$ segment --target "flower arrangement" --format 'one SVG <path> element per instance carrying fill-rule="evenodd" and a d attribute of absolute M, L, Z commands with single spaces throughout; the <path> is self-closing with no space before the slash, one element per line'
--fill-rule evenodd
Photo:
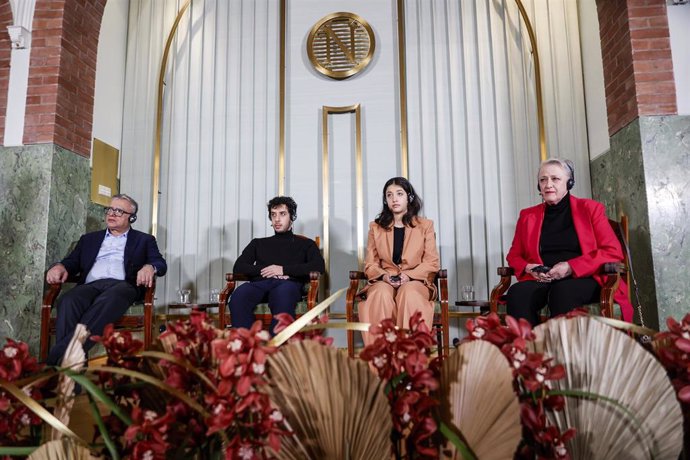
<path fill-rule="evenodd" d="M 410 330 L 400 330 L 392 319 L 385 319 L 380 324 L 371 326 L 370 333 L 376 337 L 373 343 L 364 348 L 360 356 L 375 368 L 380 378 L 388 382 L 387 394 L 391 408 L 394 430 L 392 434 L 394 453 L 400 459 L 406 452 L 408 458 L 438 458 L 439 452 L 438 439 L 434 436 L 438 428 L 432 412 L 438 405 L 438 401 L 431 394 L 439 388 L 438 373 L 438 358 L 431 359 L 432 350 L 436 342 L 428 327 L 421 318 L 421 313 L 417 312 L 410 319 Z"/>
<path fill-rule="evenodd" d="M 4 388 L 0 386 L 0 446 L 30 446 L 35 444 L 40 435 L 39 428 L 44 421 L 23 404 L 18 404 L 17 395 L 12 395 Z M 0 351 L 0 381 L 11 382 L 21 386 L 21 380 L 37 373 L 43 368 L 34 357 L 30 356 L 27 343 L 17 342 L 8 338 L 6 343 Z M 23 396 L 40 402 L 45 398 L 40 385 L 35 385 L 23 391 Z"/>
<path fill-rule="evenodd" d="M 502 325 L 497 314 L 492 313 L 486 317 L 481 317 L 468 321 L 466 326 L 469 334 L 465 341 L 486 340 L 499 347 L 513 368 L 514 388 L 519 397 L 521 405 L 521 419 L 523 427 L 523 438 L 515 458 L 547 458 L 570 459 L 565 443 L 575 436 L 575 429 L 569 429 L 561 433 L 557 427 L 548 425 L 546 418 L 546 411 L 561 411 L 565 405 L 563 396 L 550 394 L 550 382 L 564 378 L 565 371 L 562 365 L 554 363 L 542 354 L 528 352 L 527 342 L 534 340 L 535 336 L 529 323 L 523 319 L 517 320 L 510 316 L 506 316 L 506 326 Z"/>
<path fill-rule="evenodd" d="M 213 327 L 205 313 L 192 312 L 189 319 L 171 324 L 160 339 L 164 351 L 143 351 L 141 341 L 107 326 L 102 336 L 93 338 L 103 344 L 108 356 L 105 366 L 77 373 L 68 369 L 43 369 L 29 353 L 27 345 L 9 339 L 0 352 L 0 447 L 0 459 L 4 455 L 28 455 L 41 440 L 41 427 L 46 419 L 35 406 L 45 407 L 47 379 L 62 372 L 82 385 L 91 401 L 98 434 L 90 447 L 112 458 L 214 458 L 218 457 L 247 459 L 274 458 L 293 434 L 276 402 L 270 397 L 270 361 L 281 350 L 270 345 L 270 337 L 257 321 L 250 329 L 219 330 Z M 409 330 L 399 329 L 390 318 L 369 328 L 375 339 L 360 355 L 384 382 L 391 415 L 391 452 L 398 458 L 415 459 L 438 458 L 444 450 L 445 437 L 459 447 L 465 440 L 460 432 L 458 440 L 449 435 L 439 415 L 444 400 L 438 380 L 444 363 L 433 357 L 436 341 L 419 313 L 411 317 Z M 577 434 L 572 427 L 557 428 L 546 414 L 562 411 L 567 392 L 553 391 L 554 383 L 564 380 L 566 368 L 545 354 L 534 352 L 535 333 L 527 322 L 506 317 L 505 324 L 494 314 L 468 321 L 466 342 L 485 341 L 497 346 L 513 370 L 513 389 L 519 400 L 522 439 L 514 458 L 571 458 L 566 445 Z M 655 352 L 669 374 L 687 419 L 690 409 L 690 314 L 679 323 L 669 318 L 668 331 L 657 334 Z M 323 336 L 319 328 L 328 327 L 324 318 L 290 338 L 291 344 L 305 339 L 330 347 L 332 340 Z M 288 315 L 278 315 L 277 331 L 283 330 L 293 321 Z M 96 400 L 110 410 L 96 411 Z"/>
<path fill-rule="evenodd" d="M 267 356 L 275 352 L 275 348 L 266 345 L 270 337 L 258 321 L 249 329 L 218 330 L 211 325 L 205 313 L 192 311 L 189 321 L 179 321 L 171 325 L 160 339 L 169 349 L 169 355 L 141 351 L 142 342 L 133 339 L 128 332 L 116 332 L 110 325 L 97 340 L 102 342 L 108 354 L 108 366 L 130 370 L 134 373 L 114 374 L 106 366 L 105 371 L 97 371 L 101 388 L 121 408 L 131 415 L 131 423 L 123 433 L 121 420 L 111 416 L 104 422 L 108 432 L 101 432 L 121 443 L 115 449 L 134 458 L 169 458 L 173 451 L 188 456 L 196 452 L 204 455 L 223 450 L 226 458 L 265 458 L 267 449 L 280 450 L 280 436 L 285 433 L 280 412 L 273 408 L 267 396 L 259 390 L 266 383 L 264 373 Z M 147 385 L 136 383 L 137 378 L 154 373 L 171 390 L 172 396 L 161 398 L 161 394 Z M 160 358 L 159 366 L 150 366 L 147 358 Z"/>

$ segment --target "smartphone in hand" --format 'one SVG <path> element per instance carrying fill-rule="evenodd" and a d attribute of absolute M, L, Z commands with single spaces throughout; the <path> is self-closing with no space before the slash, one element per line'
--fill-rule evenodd
<path fill-rule="evenodd" d="M 530 270 L 533 272 L 540 273 L 544 274 L 549 272 L 551 269 L 552 268 L 547 266 L 541 265 L 539 265 L 534 267 Z"/>

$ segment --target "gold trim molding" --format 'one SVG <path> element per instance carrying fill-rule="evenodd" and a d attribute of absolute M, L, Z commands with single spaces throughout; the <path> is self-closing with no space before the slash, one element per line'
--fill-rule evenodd
<path fill-rule="evenodd" d="M 547 160 L 548 156 L 546 145 L 545 127 L 543 101 L 540 62 L 537 44 L 536 35 L 525 8 L 521 0 L 515 0 L 521 17 L 526 26 L 534 58 L 535 80 L 535 84 L 539 137 L 540 157 L 541 161 Z"/>
<path fill-rule="evenodd" d="M 401 125 L 400 129 L 401 161 L 401 176 L 408 178 L 408 131 L 406 85 L 406 51 L 405 28 L 405 0 L 397 0 L 397 13 L 398 19 L 397 23 L 398 43 L 399 84 L 400 114 L 400 121 Z"/>
<path fill-rule="evenodd" d="M 355 168 L 356 192 L 357 246 L 358 264 L 362 266 L 364 255 L 364 241 L 363 228 L 364 224 L 363 205 L 363 182 L 362 157 L 361 103 L 348 106 L 337 107 L 327 106 L 322 106 L 322 201 L 324 259 L 327 270 L 330 262 L 329 210 L 330 204 L 330 180 L 329 176 L 330 168 L 328 115 L 355 113 Z M 330 291 L 330 284 L 327 278 L 324 283 L 327 296 Z"/>
<path fill-rule="evenodd" d="M 286 128 L 285 111 L 285 105 L 286 63 L 286 16 L 287 0 L 280 0 L 280 53 L 279 86 L 279 132 L 278 179 L 278 195 L 285 195 L 285 132 Z"/>
<path fill-rule="evenodd" d="M 155 237 L 157 233 L 159 206 L 160 182 L 161 146 L 162 127 L 163 93 L 165 84 L 164 80 L 164 76 L 172 41 L 176 33 L 181 20 L 191 3 L 191 0 L 187 0 L 179 11 L 168 35 L 161 62 L 158 83 L 156 114 L 156 123 L 154 145 L 154 162 L 153 169 L 152 202 L 151 234 Z"/>

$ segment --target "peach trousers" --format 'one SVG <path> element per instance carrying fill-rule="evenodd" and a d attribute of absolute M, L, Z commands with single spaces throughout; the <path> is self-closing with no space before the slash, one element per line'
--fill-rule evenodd
<path fill-rule="evenodd" d="M 409 329 L 409 320 L 416 311 L 422 311 L 422 318 L 430 329 L 433 321 L 434 305 L 430 299 L 431 291 L 420 281 L 413 280 L 403 284 L 397 289 L 384 281 L 378 281 L 369 286 L 366 292 L 366 300 L 359 303 L 358 309 L 360 321 L 376 325 L 386 318 L 392 318 L 399 328 Z M 363 333 L 364 344 L 368 345 L 374 341 L 369 333 Z"/>

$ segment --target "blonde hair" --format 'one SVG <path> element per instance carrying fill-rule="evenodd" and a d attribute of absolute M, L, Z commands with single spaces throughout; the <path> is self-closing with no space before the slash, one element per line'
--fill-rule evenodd
<path fill-rule="evenodd" d="M 568 174 L 569 178 L 574 181 L 574 166 L 572 161 L 563 159 L 555 158 L 549 158 L 549 159 L 542 161 L 538 169 L 537 175 L 537 179 L 539 179 L 539 173 L 543 167 L 550 165 L 555 165 L 559 166 Z"/>

